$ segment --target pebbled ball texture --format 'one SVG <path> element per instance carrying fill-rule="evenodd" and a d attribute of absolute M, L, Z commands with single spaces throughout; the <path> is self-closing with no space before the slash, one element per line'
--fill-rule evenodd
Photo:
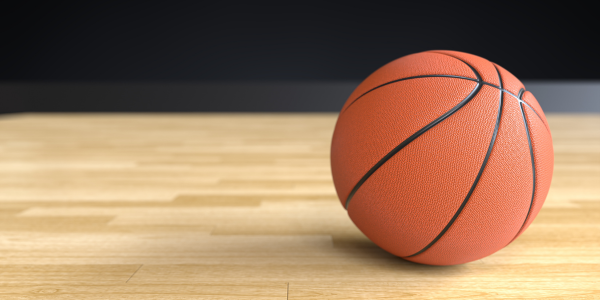
<path fill-rule="evenodd" d="M 334 131 L 331 150 L 331 167 L 337 194 L 357 227 L 372 241 L 388 252 L 414 262 L 435 265 L 453 265 L 477 260 L 502 249 L 526 230 L 538 213 L 548 193 L 553 171 L 553 152 L 551 134 L 543 111 L 535 98 L 516 77 L 501 67 L 481 57 L 456 51 L 428 51 L 399 58 L 378 69 L 359 85 L 343 106 Z"/>

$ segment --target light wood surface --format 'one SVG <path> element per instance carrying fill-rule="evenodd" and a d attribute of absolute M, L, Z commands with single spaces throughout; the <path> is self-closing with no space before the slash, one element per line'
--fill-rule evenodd
<path fill-rule="evenodd" d="M 330 175 L 329 148 L 336 114 L 15 114 L 0 117 L 0 299 L 296 299 L 495 298 L 600 298 L 600 115 L 549 115 L 555 146 L 555 174 L 547 201 L 534 223 L 519 239 L 494 255 L 472 263 L 447 267 L 420 266 L 395 257 L 376 247 L 356 229 L 337 199 Z"/>

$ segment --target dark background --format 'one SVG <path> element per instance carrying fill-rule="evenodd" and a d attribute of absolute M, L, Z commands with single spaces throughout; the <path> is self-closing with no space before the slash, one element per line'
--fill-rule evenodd
<path fill-rule="evenodd" d="M 451 49 L 477 54 L 501 65 L 523 80 L 581 80 L 587 81 L 600 79 L 600 59 L 596 58 L 597 21 L 592 8 L 564 2 L 557 6 L 545 3 L 528 6 L 521 3 L 495 2 L 462 2 L 398 1 L 389 3 L 366 1 L 340 2 L 336 4 L 300 2 L 167 2 L 133 2 L 10 4 L 1 8 L 2 46 L 0 50 L 0 112 L 29 111 L 299 111 L 337 110 L 358 82 L 385 63 L 410 53 L 434 49 Z M 304 101 L 306 106 L 298 105 L 295 101 Z"/>

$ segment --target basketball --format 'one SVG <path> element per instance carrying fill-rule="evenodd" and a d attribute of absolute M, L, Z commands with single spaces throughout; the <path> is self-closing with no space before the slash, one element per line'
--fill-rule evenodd
<path fill-rule="evenodd" d="M 366 78 L 352 93 L 342 108 L 336 124 L 331 147 L 331 168 L 337 194 L 355 225 L 373 242 L 390 253 L 413 262 L 432 265 L 452 265 L 470 262 L 490 255 L 508 245 L 526 230 L 540 211 L 549 190 L 553 171 L 553 153 L 551 133 L 544 113 L 533 94 L 512 74 L 500 66 L 478 56 L 456 51 L 427 51 L 402 57 L 385 65 Z"/>

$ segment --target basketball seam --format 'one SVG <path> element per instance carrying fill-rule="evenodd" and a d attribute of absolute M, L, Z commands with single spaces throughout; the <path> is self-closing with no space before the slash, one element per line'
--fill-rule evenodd
<path fill-rule="evenodd" d="M 528 141 L 531 159 L 532 169 L 532 180 L 533 184 L 532 193 L 530 204 L 524 221 L 521 227 L 517 232 L 515 236 L 509 243 L 509 244 L 516 239 L 519 234 L 522 230 L 529 219 L 535 195 L 536 183 L 536 174 L 535 161 L 531 139 L 531 133 L 530 135 L 529 125 L 526 119 L 527 118 L 522 104 L 519 105 L 523 119 L 524 125 L 525 126 Z M 522 93 L 519 94 L 522 95 Z"/>
<path fill-rule="evenodd" d="M 478 80 L 472 78 L 454 75 L 433 74 L 435 75 L 421 75 L 402 78 L 387 82 L 377 86 L 365 92 L 352 101 L 342 112 L 342 113 L 349 109 L 351 105 L 355 103 L 357 101 L 362 97 L 371 92 L 384 86 L 394 83 L 413 79 L 438 77 L 454 78 L 471 80 L 472 81 L 476 81 Z"/>
<path fill-rule="evenodd" d="M 429 249 L 432 246 L 445 234 L 457 219 L 462 212 L 466 205 L 470 199 L 475 189 L 479 182 L 487 164 L 492 151 L 495 145 L 495 143 L 498 132 L 503 110 L 503 95 L 504 91 L 500 90 L 500 94 L 498 111 L 494 129 L 487 152 L 479 171 L 470 189 L 465 198 L 456 212 L 452 218 L 437 236 L 428 244 L 424 248 L 417 252 L 413 254 L 405 257 L 413 257 L 422 253 Z M 499 86 L 502 87 L 502 79 L 498 70 L 496 69 L 499 79 Z"/>
<path fill-rule="evenodd" d="M 469 95 L 455 106 L 410 136 L 389 152 L 364 174 L 360 180 L 355 185 L 346 199 L 345 206 L 346 210 L 348 210 L 349 205 L 354 195 L 366 180 L 378 169 L 393 156 L 410 143 L 427 131 L 449 117 L 473 99 L 479 92 L 482 86 L 482 79 L 479 73 L 475 69 L 474 67 L 463 61 L 474 73 L 478 79 L 476 87 L 469 93 Z M 453 57 L 457 59 L 462 61 L 460 58 Z M 450 55 L 449 55 L 447 56 L 454 57 Z"/>
<path fill-rule="evenodd" d="M 435 75 L 422 75 L 403 78 L 394 80 L 380 85 L 362 94 L 351 102 L 340 114 L 341 115 L 346 111 L 358 100 L 367 94 L 375 90 L 387 85 L 394 83 L 408 80 L 413 79 L 425 78 L 438 77 L 453 78 L 467 80 L 481 83 L 482 84 L 487 85 L 505 92 L 516 99 L 521 103 L 523 103 L 532 109 L 532 110 L 545 126 L 548 131 L 550 130 L 543 119 L 533 107 L 528 103 L 511 92 L 505 89 L 491 83 L 467 77 L 452 75 L 444 75 L 439 74 Z M 433 53 L 439 54 L 443 54 L 435 52 Z"/>
<path fill-rule="evenodd" d="M 439 234 L 426 246 L 416 253 L 405 257 L 413 257 L 426 251 L 438 241 L 448 230 L 462 212 L 475 189 L 484 171 L 492 151 L 495 145 L 495 141 L 497 136 L 502 115 L 503 100 L 503 93 L 507 93 L 513 97 L 518 101 L 526 131 L 532 164 L 533 180 L 533 186 L 532 195 L 528 211 L 525 219 L 521 227 L 511 242 L 517 237 L 524 227 L 530 216 L 535 194 L 535 182 L 536 178 L 535 169 L 535 162 L 531 139 L 531 135 L 524 110 L 524 105 L 530 108 L 534 113 L 542 122 L 548 131 L 550 130 L 543 119 L 531 105 L 522 99 L 525 89 L 520 89 L 517 96 L 503 87 L 502 78 L 498 69 L 494 63 L 493 64 L 499 78 L 499 86 L 483 81 L 481 76 L 471 65 L 459 58 L 445 53 L 433 52 L 433 53 L 450 56 L 463 62 L 475 73 L 477 79 L 467 77 L 451 75 L 424 75 L 408 77 L 394 80 L 380 85 L 365 92 L 351 102 L 341 113 L 344 113 L 353 104 L 363 96 L 377 89 L 390 84 L 402 81 L 413 79 L 433 77 L 441 77 L 462 79 L 477 82 L 476 87 L 462 101 L 445 113 L 413 134 L 393 149 L 375 164 L 359 181 L 351 191 L 346 200 L 345 207 L 348 210 L 350 202 L 354 195 L 367 179 L 378 169 L 393 156 L 410 143 L 424 133 L 452 115 L 463 107 L 474 98 L 479 92 L 484 84 L 500 90 L 500 97 L 497 118 L 493 134 L 486 155 L 478 173 L 465 199 L 453 217 Z"/>
<path fill-rule="evenodd" d="M 519 103 L 524 104 L 532 110 L 537 117 L 541 120 L 548 132 L 550 132 L 550 130 L 548 126 L 542 117 L 538 114 L 536 110 L 526 102 L 525 101 L 521 99 L 517 99 Z"/>
<path fill-rule="evenodd" d="M 518 93 L 517 98 L 520 99 L 521 99 L 523 94 L 524 94 L 525 90 L 526 89 L 521 88 Z"/>
<path fill-rule="evenodd" d="M 542 118 L 541 117 L 535 109 L 521 98 L 517 98 L 517 99 L 520 104 L 524 104 L 531 109 L 536 116 L 541 120 L 548 132 L 550 132 L 550 130 L 544 119 Z M 523 95 L 525 91 L 523 88 Z M 522 98 L 522 95 L 521 96 Z"/>
<path fill-rule="evenodd" d="M 435 126 L 453 114 L 473 99 L 478 93 L 482 86 L 481 84 L 477 84 L 477 86 L 473 89 L 469 95 L 458 104 L 444 114 L 422 128 L 410 136 L 389 152 L 372 167 L 363 176 L 351 191 L 347 198 L 345 205 L 345 208 L 348 209 L 350 201 L 354 195 L 362 185 L 373 173 L 393 156 L 411 142 L 427 131 Z"/>

